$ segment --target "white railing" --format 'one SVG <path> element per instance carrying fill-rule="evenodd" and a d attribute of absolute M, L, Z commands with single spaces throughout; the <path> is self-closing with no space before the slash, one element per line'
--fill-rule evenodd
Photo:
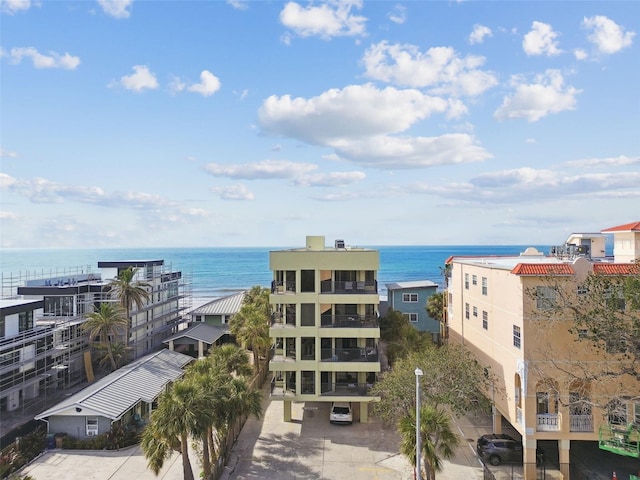
<path fill-rule="evenodd" d="M 560 414 L 554 414 L 548 413 L 546 414 L 536 414 L 536 431 L 560 431 Z"/>
<path fill-rule="evenodd" d="M 593 415 L 570 415 L 570 432 L 593 432 Z"/>

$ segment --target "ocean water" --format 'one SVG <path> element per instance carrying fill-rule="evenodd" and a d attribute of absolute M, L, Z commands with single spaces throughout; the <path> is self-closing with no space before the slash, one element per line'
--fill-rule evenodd
<path fill-rule="evenodd" d="M 191 280 L 193 299 L 210 299 L 230 294 L 256 285 L 269 286 L 273 276 L 269 268 L 269 251 L 282 249 L 277 247 L 257 247 L 252 248 L 174 248 L 126 249 L 55 249 L 45 250 L 23 249 L 3 249 L 0 253 L 0 270 L 3 286 L 20 278 L 71 273 L 80 270 L 96 273 L 98 261 L 154 260 L 163 259 L 169 269 L 182 271 L 184 276 Z M 380 268 L 378 273 L 379 293 L 386 295 L 385 283 L 421 280 L 430 280 L 443 286 L 441 268 L 450 255 L 517 255 L 529 246 L 517 245 L 493 246 L 369 246 L 380 252 Z M 548 246 L 534 246 L 546 254 L 549 250 Z"/>

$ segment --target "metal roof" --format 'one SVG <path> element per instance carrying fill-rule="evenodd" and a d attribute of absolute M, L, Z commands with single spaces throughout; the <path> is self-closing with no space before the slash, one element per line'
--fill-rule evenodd
<path fill-rule="evenodd" d="M 386 284 L 387 290 L 410 289 L 423 288 L 434 287 L 438 287 L 438 284 L 429 280 L 420 280 L 418 281 L 410 281 L 390 283 Z"/>
<path fill-rule="evenodd" d="M 144 401 L 150 403 L 160 395 L 168 383 L 176 380 L 184 374 L 184 366 L 195 359 L 183 354 L 164 349 L 158 352 L 143 357 L 121 368 L 92 384 L 51 408 L 35 416 L 38 420 L 64 412 L 75 407 L 78 412 L 85 410 L 112 420 L 117 420 L 140 401 Z"/>
<path fill-rule="evenodd" d="M 201 306 L 191 311 L 191 315 L 231 315 L 237 313 L 241 308 L 243 299 L 245 295 L 245 290 L 237 293 L 216 299 Z"/>
<path fill-rule="evenodd" d="M 210 345 L 229 332 L 228 326 L 214 326 L 204 323 L 196 323 L 187 328 L 162 341 L 167 344 L 171 341 L 183 338 L 189 338 L 194 340 L 203 342 Z"/>

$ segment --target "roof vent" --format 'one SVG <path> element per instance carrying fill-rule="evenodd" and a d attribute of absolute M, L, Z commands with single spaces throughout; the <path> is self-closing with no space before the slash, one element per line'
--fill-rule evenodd
<path fill-rule="evenodd" d="M 345 248 L 345 244 L 344 240 L 335 240 L 335 248 L 338 249 L 343 249 Z"/>

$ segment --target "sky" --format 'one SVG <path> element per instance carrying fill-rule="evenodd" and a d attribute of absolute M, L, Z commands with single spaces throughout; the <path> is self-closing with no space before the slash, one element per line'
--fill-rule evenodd
<path fill-rule="evenodd" d="M 354 0 L 304 1 L 180 0 L 0 0 L 0 247 L 5 248 L 43 248 L 303 246 L 307 235 L 325 235 L 328 245 L 341 238 L 348 245 L 422 245 L 561 244 L 572 232 L 593 232 L 640 219 L 640 2 L 522 1 L 370 1 Z"/>

